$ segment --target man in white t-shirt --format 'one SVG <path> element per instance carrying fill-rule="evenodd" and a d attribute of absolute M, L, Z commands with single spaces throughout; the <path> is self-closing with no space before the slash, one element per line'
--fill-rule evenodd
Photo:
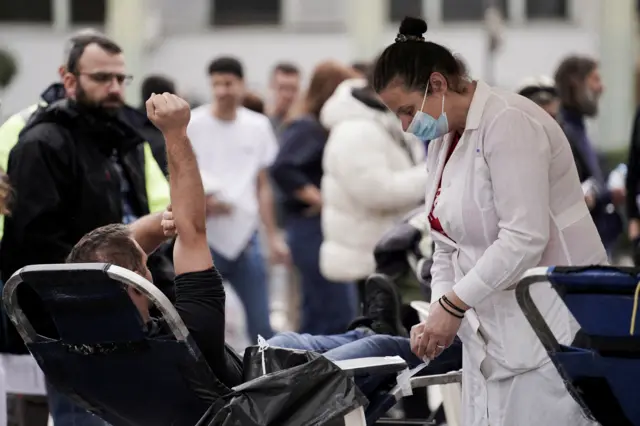
<path fill-rule="evenodd" d="M 269 320 L 268 279 L 257 233 L 262 219 L 271 261 L 276 264 L 290 261 L 288 249 L 276 226 L 274 216 L 273 195 L 268 176 L 268 170 L 277 153 L 278 146 L 270 121 L 266 116 L 241 107 L 245 89 L 243 67 L 237 59 L 229 57 L 220 57 L 211 62 L 208 69 L 215 102 L 196 108 L 192 113 L 188 131 L 199 165 L 207 195 L 207 234 L 216 266 L 225 280 L 229 281 L 244 304 L 250 336 L 255 342 L 258 334 L 268 339 L 273 334 Z"/>

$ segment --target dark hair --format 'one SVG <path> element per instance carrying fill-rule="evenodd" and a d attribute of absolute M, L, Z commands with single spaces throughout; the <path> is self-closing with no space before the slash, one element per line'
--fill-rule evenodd
<path fill-rule="evenodd" d="M 108 263 L 122 267 L 135 272 L 142 272 L 145 267 L 140 250 L 133 240 L 129 229 L 126 225 L 120 224 L 110 224 L 96 229 L 85 235 L 72 249 L 66 260 L 67 263 L 91 263 L 95 262 Z"/>
<path fill-rule="evenodd" d="M 375 63 L 372 78 L 372 86 L 378 93 L 393 84 L 401 84 L 410 90 L 425 90 L 428 81 L 432 73 L 439 72 L 444 76 L 451 90 L 458 91 L 461 82 L 466 76 L 463 62 L 459 60 L 446 48 L 433 42 L 425 41 L 424 36 L 428 28 L 426 21 L 419 18 L 405 17 L 400 25 L 399 32 L 394 43 L 390 45 L 384 50 Z"/>
<path fill-rule="evenodd" d="M 78 65 L 79 67 L 79 62 L 87 46 L 92 44 L 96 44 L 105 51 L 111 54 L 118 54 L 123 52 L 120 46 L 106 36 L 98 34 L 88 34 L 86 35 L 80 35 L 74 39 L 74 43 L 71 48 L 67 60 L 66 69 L 68 73 L 76 74 L 79 72 Z"/>
<path fill-rule="evenodd" d="M 168 93 L 175 94 L 176 91 L 174 82 L 168 78 L 163 76 L 157 75 L 151 75 L 146 77 L 143 81 L 141 85 L 141 92 L 142 100 L 145 101 L 150 98 L 151 94 L 161 94 L 166 92 Z"/>
<path fill-rule="evenodd" d="M 220 57 L 211 61 L 208 67 L 208 75 L 210 76 L 217 73 L 224 74 L 230 74 L 234 75 L 240 79 L 244 79 L 244 72 L 243 67 L 240 61 L 233 57 Z"/>
<path fill-rule="evenodd" d="M 261 97 L 256 94 L 252 92 L 249 92 L 245 94 L 243 101 L 243 106 L 248 109 L 252 111 L 257 112 L 261 114 L 264 114 L 265 107 L 264 102 Z"/>
<path fill-rule="evenodd" d="M 598 67 L 597 61 L 589 57 L 583 56 L 573 55 L 565 58 L 558 67 L 555 74 L 555 81 L 559 96 L 563 105 L 573 107 L 578 107 L 578 94 L 582 87 L 582 84 L 588 75 Z"/>
<path fill-rule="evenodd" d="M 288 62 L 280 62 L 275 65 L 272 72 L 272 76 L 273 76 L 278 73 L 299 75 L 300 74 L 300 70 L 295 64 Z"/>

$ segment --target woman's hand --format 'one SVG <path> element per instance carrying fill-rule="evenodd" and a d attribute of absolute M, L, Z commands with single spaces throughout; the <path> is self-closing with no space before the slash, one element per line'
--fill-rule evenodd
<path fill-rule="evenodd" d="M 435 302 L 430 305 L 429 315 L 423 326 L 415 328 L 416 336 L 411 338 L 412 350 L 415 355 L 422 359 L 425 357 L 432 360 L 442 353 L 442 351 L 451 345 L 459 329 L 462 319 L 455 316 L 443 309 L 439 302 Z M 422 327 L 422 334 L 417 332 Z M 457 299 L 457 297 L 452 297 L 448 299 Z"/>

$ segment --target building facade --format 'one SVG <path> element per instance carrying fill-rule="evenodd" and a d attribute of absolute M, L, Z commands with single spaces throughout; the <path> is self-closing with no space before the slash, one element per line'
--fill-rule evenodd
<path fill-rule="evenodd" d="M 353 60 L 352 44 L 348 34 L 349 16 L 345 8 L 346 0 L 147 0 L 148 17 L 140 23 L 140 30 L 148 34 L 149 43 L 144 54 L 143 69 L 135 74 L 162 73 L 175 78 L 183 92 L 207 100 L 209 95 L 205 72 L 206 64 L 217 55 L 230 54 L 239 57 L 246 64 L 248 84 L 258 91 L 265 91 L 271 66 L 279 60 L 296 62 L 307 73 L 317 61 L 330 58 L 345 61 Z M 387 24 L 382 41 L 393 42 L 399 21 L 406 15 L 422 15 L 429 23 L 428 39 L 444 44 L 463 57 L 474 77 L 487 78 L 489 73 L 499 86 L 514 87 L 526 76 L 551 73 L 561 58 L 568 53 L 598 54 L 598 0 L 494 0 L 504 14 L 503 42 L 490 67 L 487 52 L 487 38 L 483 21 L 486 0 L 387 0 Z M 105 24 L 107 0 L 0 0 L 0 46 L 10 49 L 18 57 L 20 72 L 13 84 L 3 94 L 2 116 L 7 115 L 34 101 L 42 89 L 57 78 L 56 70 L 62 60 L 63 41 L 72 30 L 88 26 L 100 28 Z"/>

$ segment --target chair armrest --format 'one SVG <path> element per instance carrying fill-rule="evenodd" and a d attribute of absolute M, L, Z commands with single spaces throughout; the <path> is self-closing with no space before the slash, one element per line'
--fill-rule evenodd
<path fill-rule="evenodd" d="M 355 375 L 356 374 L 370 373 L 377 374 L 386 374 L 399 372 L 405 369 L 407 366 L 406 362 L 399 356 L 395 356 L 391 357 L 374 357 L 351 359 L 350 360 L 334 361 L 332 362 L 343 370 Z"/>

